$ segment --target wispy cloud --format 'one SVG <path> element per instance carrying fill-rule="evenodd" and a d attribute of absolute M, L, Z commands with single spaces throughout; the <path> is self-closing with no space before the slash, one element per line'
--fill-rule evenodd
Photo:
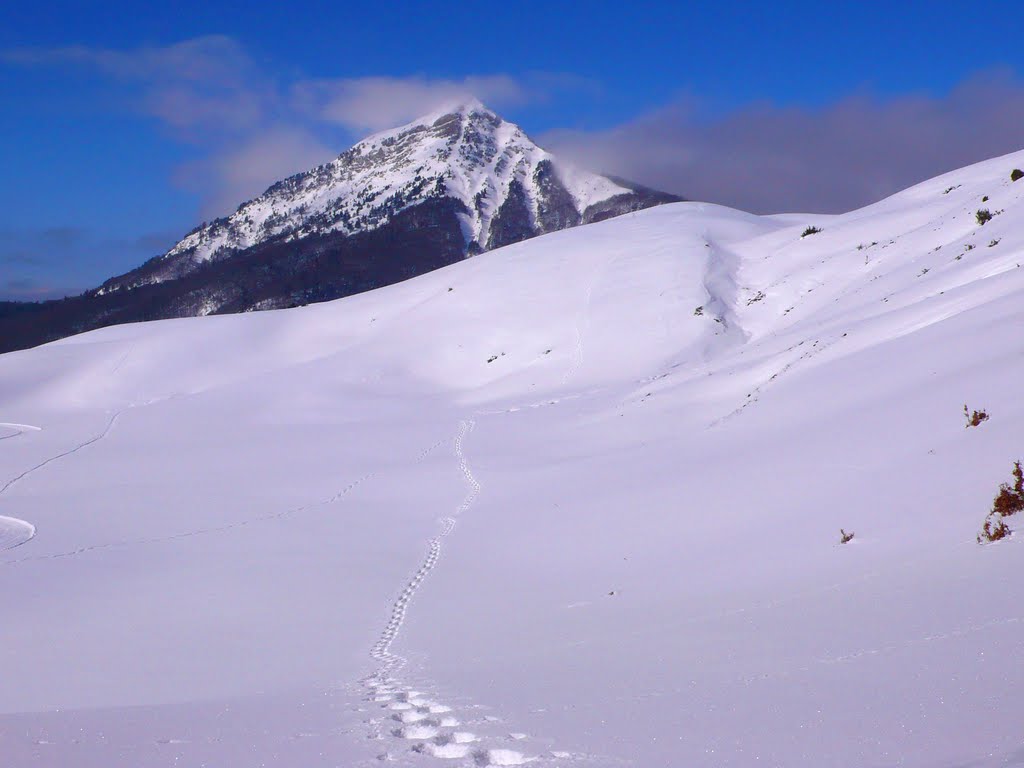
<path fill-rule="evenodd" d="M 476 96 L 498 109 L 542 101 L 557 93 L 589 86 L 584 79 L 556 73 L 535 73 L 522 78 L 498 74 L 436 79 L 416 74 L 407 77 L 283 78 L 265 69 L 238 42 L 227 36 L 204 36 L 167 46 L 117 50 L 82 46 L 14 49 L 0 52 L 0 61 L 19 66 L 70 68 L 89 71 L 117 88 L 126 107 L 154 118 L 173 137 L 201 149 L 202 157 L 186 164 L 174 174 L 174 181 L 202 195 L 202 215 L 210 217 L 227 213 L 280 178 L 329 159 L 368 132 L 404 123 L 445 103 Z"/>
<path fill-rule="evenodd" d="M 939 173 L 1024 147 L 1024 84 L 1007 73 L 995 72 L 975 76 L 944 96 L 909 95 L 895 98 L 855 95 L 818 109 L 755 104 L 714 119 L 703 116 L 696 100 L 686 98 L 611 130 L 594 132 L 564 131 L 550 133 L 541 139 L 550 149 L 587 166 L 696 199 L 717 202 L 757 212 L 800 211 L 840 212 L 865 205 Z"/>
<path fill-rule="evenodd" d="M 582 165 L 687 196 L 759 211 L 801 210 L 838 211 L 866 204 L 928 176 L 1021 147 L 1019 126 L 1024 123 L 1024 85 L 1008 73 L 989 73 L 972 78 L 948 94 L 881 98 L 865 92 L 819 108 L 783 107 L 764 102 L 708 118 L 696 98 L 684 98 L 605 131 L 556 131 L 540 137 L 542 144 Z M 448 102 L 475 96 L 499 110 L 543 103 L 566 94 L 596 96 L 597 84 L 573 75 L 553 73 L 471 75 L 459 78 L 402 77 L 312 78 L 271 73 L 233 38 L 209 35 L 167 46 L 121 50 L 81 47 L 6 50 L 0 56 L 8 65 L 86 68 L 118 90 L 128 108 L 148 114 L 173 137 L 198 149 L 200 156 L 175 171 L 174 182 L 201 195 L 204 217 L 226 214 L 276 180 L 329 159 L 365 133 L 405 122 Z"/>
<path fill-rule="evenodd" d="M 80 71 L 90 71 L 127 89 L 127 97 L 131 106 L 158 119 L 174 129 L 182 131 L 221 131 L 244 130 L 266 118 L 277 98 L 273 89 L 262 85 L 261 72 L 246 51 L 233 39 L 223 36 L 204 36 L 167 46 L 120 50 L 74 46 L 50 48 L 18 48 L 0 52 L 0 59 L 10 64 L 41 67 L 74 68 Z"/>
<path fill-rule="evenodd" d="M 402 124 L 443 105 L 475 97 L 497 108 L 521 105 L 536 97 L 536 92 L 520 81 L 505 75 L 468 77 L 459 80 L 433 79 L 417 76 L 407 78 L 381 77 L 323 80 L 298 83 L 293 87 L 297 101 L 323 120 L 341 125 L 353 131 L 374 131 Z"/>
<path fill-rule="evenodd" d="M 194 38 L 166 46 L 149 46 L 128 50 L 121 50 L 83 46 L 10 48 L 0 52 L 0 57 L 9 62 L 32 65 L 70 64 L 94 67 L 109 75 L 125 79 L 174 79 L 198 82 L 211 80 L 244 82 L 252 70 L 252 60 L 242 47 L 230 37 L 217 35 Z"/>
<path fill-rule="evenodd" d="M 283 126 L 253 133 L 234 144 L 224 146 L 200 160 L 182 165 L 175 173 L 174 180 L 178 185 L 196 192 L 202 199 L 200 214 L 205 218 L 212 218 L 234 210 L 240 202 L 250 199 L 264 190 L 272 182 L 331 160 L 337 153 L 337 149 L 330 147 L 309 130 L 301 127 Z"/>

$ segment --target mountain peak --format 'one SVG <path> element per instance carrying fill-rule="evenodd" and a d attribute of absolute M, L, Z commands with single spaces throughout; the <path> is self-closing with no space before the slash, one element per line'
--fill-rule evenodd
<path fill-rule="evenodd" d="M 398 135 L 413 129 L 428 127 L 432 127 L 437 123 L 451 117 L 459 117 L 463 123 L 475 116 L 484 118 L 495 125 L 506 122 L 502 117 L 486 106 L 475 97 L 469 96 L 459 96 L 439 103 L 430 111 L 400 126 L 383 130 L 369 136 L 357 143 L 361 144 L 394 135 Z"/>
<path fill-rule="evenodd" d="M 473 97 L 454 99 L 411 123 L 367 137 L 330 162 L 271 185 L 263 194 L 239 206 L 235 213 L 194 230 L 162 257 L 99 288 L 100 294 L 178 279 L 194 272 L 204 262 L 228 260 L 263 246 L 296 252 L 298 243 L 329 237 L 332 242 L 382 229 L 420 209 L 426 221 L 419 225 L 437 228 L 441 216 L 446 236 L 444 263 L 508 244 L 541 234 L 678 199 L 575 168 L 562 162 L 533 142 L 520 127 L 502 118 Z M 201 311 L 220 311 L 223 305 L 208 301 Z"/>
<path fill-rule="evenodd" d="M 493 111 L 487 108 L 478 98 L 471 96 L 454 99 L 446 102 L 442 102 L 434 112 L 442 114 L 452 114 L 469 115 L 473 113 L 482 113 L 497 116 Z"/>

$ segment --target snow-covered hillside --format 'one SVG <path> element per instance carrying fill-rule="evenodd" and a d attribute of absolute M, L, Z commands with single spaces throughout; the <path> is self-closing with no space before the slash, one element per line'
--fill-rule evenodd
<path fill-rule="evenodd" d="M 1024 764 L 1019 712 L 1024 702 L 1022 536 L 980 547 L 975 538 L 1000 484 L 1024 455 L 1024 182 L 1010 182 L 1024 152 L 957 171 L 845 216 L 758 216 L 697 202 L 668 205 L 514 244 L 388 288 L 293 310 L 118 326 L 1 357 L 0 448 L 0 650 L 0 756 L 10 765 L 143 766 L 535 765 L 540 766 L 1008 766 Z M 963 405 L 988 411 L 989 421 L 965 429 Z"/>

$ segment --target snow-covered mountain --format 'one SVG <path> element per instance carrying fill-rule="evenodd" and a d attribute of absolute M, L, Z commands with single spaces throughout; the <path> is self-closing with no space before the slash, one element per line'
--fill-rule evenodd
<path fill-rule="evenodd" d="M 260 196 L 241 205 L 233 215 L 204 225 L 192 232 L 144 271 L 107 282 L 98 292 L 122 290 L 186 275 L 206 261 L 222 259 L 270 241 L 289 242 L 335 233 L 350 235 L 386 227 L 402 212 L 430 201 L 453 200 L 454 209 L 463 237 L 463 255 L 470 255 L 545 233 L 678 199 L 565 165 L 531 141 L 519 127 L 506 121 L 474 99 L 439 110 L 402 127 L 368 137 L 331 162 L 274 184 Z"/>
<path fill-rule="evenodd" d="M 947 174 L 858 211 L 838 216 L 758 216 L 698 202 L 667 205 L 509 245 L 399 284 L 336 301 L 281 311 L 121 325 L 0 357 L 0 664 L 0 753 L 10 765 L 141 766 L 509 766 L 600 768 L 668 766 L 1020 766 L 1024 635 L 1021 522 L 1008 516 L 1013 535 L 989 545 L 976 540 L 994 497 L 1024 454 L 1024 182 L 1010 179 L 1024 161 L 1020 152 Z M 969 427 L 964 406 L 990 416 Z"/>
<path fill-rule="evenodd" d="M 402 127 L 369 137 L 331 162 L 279 182 L 229 216 L 200 226 L 167 252 L 75 299 L 0 308 L 0 353 L 114 323 L 281 308 L 338 298 L 406 279 L 488 250 L 549 232 L 600 220 L 681 198 L 578 169 L 560 161 L 533 143 L 518 126 L 506 121 L 474 100 L 445 108 Z"/>

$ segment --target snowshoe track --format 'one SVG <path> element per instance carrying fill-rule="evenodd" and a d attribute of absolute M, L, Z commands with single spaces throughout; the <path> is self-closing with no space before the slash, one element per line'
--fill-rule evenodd
<path fill-rule="evenodd" d="M 380 665 L 374 673 L 363 681 L 365 699 L 383 713 L 369 720 L 372 738 L 390 742 L 388 750 L 377 756 L 379 760 L 393 760 L 393 752 L 405 751 L 469 766 L 516 766 L 539 760 L 504 746 L 487 746 L 488 741 L 514 742 L 527 737 L 519 733 L 505 737 L 483 737 L 465 727 L 474 723 L 492 728 L 501 721 L 496 717 L 474 715 L 468 718 L 455 712 L 455 708 L 405 684 L 398 676 L 407 663 L 406 658 L 391 650 L 399 634 L 410 606 L 425 579 L 437 565 L 442 554 L 444 540 L 454 532 L 459 517 L 472 509 L 481 491 L 481 486 L 473 474 L 464 452 L 464 441 L 476 424 L 471 418 L 461 422 L 454 440 L 454 452 L 468 490 L 465 497 L 453 514 L 442 519 L 440 531 L 428 541 L 426 557 L 393 603 L 389 620 L 369 654 Z"/>

